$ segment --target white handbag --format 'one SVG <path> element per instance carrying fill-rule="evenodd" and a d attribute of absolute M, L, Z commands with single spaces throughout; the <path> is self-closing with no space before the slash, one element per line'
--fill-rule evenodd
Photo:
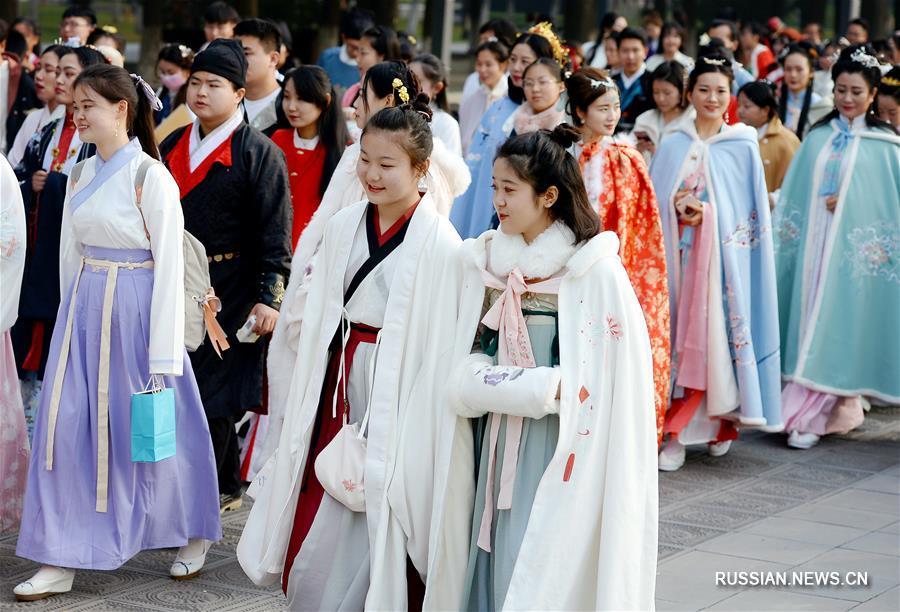
<path fill-rule="evenodd" d="M 349 335 L 349 324 L 342 336 L 342 350 L 339 367 L 338 384 L 343 384 L 345 404 L 343 408 L 343 424 L 341 429 L 328 445 L 319 454 L 314 463 L 315 474 L 326 493 L 354 512 L 365 512 L 365 489 L 364 476 L 367 444 L 365 434 L 370 411 L 372 384 L 380 337 L 380 333 L 377 339 L 370 372 L 369 399 L 364 416 L 361 423 L 349 423 L 349 401 L 346 389 L 346 373 L 344 369 L 344 353 Z M 337 393 L 333 396 L 332 416 L 336 417 Z M 342 332 L 346 318 L 342 316 Z"/>

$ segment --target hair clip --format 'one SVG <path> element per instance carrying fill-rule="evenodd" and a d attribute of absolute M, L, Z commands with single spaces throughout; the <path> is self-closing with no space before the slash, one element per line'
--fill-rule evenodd
<path fill-rule="evenodd" d="M 704 32 L 699 38 L 699 46 L 707 46 L 711 43 L 711 38 L 708 33 Z"/>
<path fill-rule="evenodd" d="M 495 36 L 491 36 L 487 38 L 485 42 L 499 42 L 499 39 Z"/>
<path fill-rule="evenodd" d="M 880 64 L 876 58 L 868 54 L 860 47 L 853 52 L 850 57 L 851 61 L 862 65 L 866 68 L 878 68 Z"/>
<path fill-rule="evenodd" d="M 392 82 L 392 88 L 398 92 L 398 96 L 403 103 L 409 103 L 409 96 L 407 88 L 399 78 L 394 78 Z"/>
<path fill-rule="evenodd" d="M 114 35 L 118 33 L 118 28 L 112 25 L 104 25 L 99 28 L 99 29 L 108 34 L 110 34 Z"/>
<path fill-rule="evenodd" d="M 411 35 L 407 35 L 407 39 L 410 44 L 414 46 L 417 45 L 417 40 L 415 36 Z"/>
<path fill-rule="evenodd" d="M 895 78 L 891 77 L 884 77 L 881 81 L 882 84 L 892 87 L 900 87 L 900 79 Z"/>
<path fill-rule="evenodd" d="M 611 79 L 607 77 L 607 78 L 600 80 L 590 79 L 590 84 L 593 89 L 597 89 L 602 86 L 611 89 L 616 88 L 615 82 Z"/>
<path fill-rule="evenodd" d="M 727 63 L 725 59 L 713 59 L 706 57 L 702 57 L 703 62 L 708 65 L 723 66 Z"/>
<path fill-rule="evenodd" d="M 178 44 L 178 49 L 180 53 L 182 58 L 187 58 L 192 52 L 192 50 L 188 47 L 182 44 Z"/>

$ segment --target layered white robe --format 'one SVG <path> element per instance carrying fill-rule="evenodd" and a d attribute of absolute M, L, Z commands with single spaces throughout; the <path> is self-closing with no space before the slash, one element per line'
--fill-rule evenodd
<path fill-rule="evenodd" d="M 251 474 L 255 474 L 273 454 L 278 443 L 287 405 L 287 396 L 297 357 L 298 342 L 312 269 L 328 223 L 336 213 L 367 197 L 356 175 L 356 168 L 360 149 L 359 144 L 355 143 L 347 147 L 330 181 L 319 207 L 299 238 L 292 260 L 292 276 L 285 293 L 277 323 L 270 342 L 268 357 L 269 411 L 266 419 L 265 436 L 260 440 L 258 434 L 251 465 Z M 471 178 L 468 168 L 463 159 L 447 150 L 438 139 L 434 139 L 434 148 L 431 158 L 431 165 L 425 180 L 425 188 L 437 212 L 446 218 L 455 198 L 467 189 Z"/>
<path fill-rule="evenodd" d="M 557 448 L 540 482 L 504 604 L 504 610 L 653 610 L 656 575 L 658 510 L 656 436 L 650 343 L 643 313 L 617 253 L 620 242 L 613 232 L 603 232 L 580 247 L 568 260 L 558 294 L 560 369 L 559 438 Z M 457 337 L 472 345 L 485 296 L 482 272 L 486 266 L 486 241 L 494 232 L 488 232 L 477 239 L 466 241 L 463 247 L 464 280 Z M 454 410 L 464 414 L 468 410 L 450 399 Z"/>
<path fill-rule="evenodd" d="M 403 609 L 407 606 L 406 563 L 408 556 L 427 585 L 424 606 L 430 609 L 458 609 L 467 559 L 471 509 L 474 492 L 474 453 L 470 423 L 452 413 L 442 398 L 446 379 L 442 368 L 449 360 L 466 355 L 470 347 L 454 336 L 454 326 L 433 326 L 434 317 L 455 322 L 460 271 L 455 264 L 459 240 L 449 222 L 435 211 L 431 196 L 426 193 L 413 216 L 398 254 L 385 313 L 372 393 L 365 472 L 366 504 L 370 553 L 370 586 L 365 607 L 372 609 Z M 368 204 L 363 200 L 335 214 L 327 226 L 307 296 L 298 338 L 292 350 L 297 356 L 288 364 L 274 363 L 270 352 L 270 367 L 291 367 L 290 382 L 283 400 L 290 410 L 283 410 L 278 447 L 247 491 L 255 500 L 237 549 L 239 563 L 256 584 L 271 584 L 280 577 L 293 524 L 301 478 L 307 459 L 312 429 L 316 417 L 330 343 L 341 318 L 344 281 L 355 234 Z M 431 584 L 426 578 L 432 574 L 445 577 Z"/>

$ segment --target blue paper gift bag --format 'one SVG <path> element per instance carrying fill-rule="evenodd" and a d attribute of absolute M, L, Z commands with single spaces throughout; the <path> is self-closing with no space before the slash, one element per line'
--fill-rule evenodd
<path fill-rule="evenodd" d="M 176 451 L 175 397 L 173 388 L 140 392 L 132 395 L 131 404 L 131 445 L 133 462 L 157 462 L 175 455 Z"/>

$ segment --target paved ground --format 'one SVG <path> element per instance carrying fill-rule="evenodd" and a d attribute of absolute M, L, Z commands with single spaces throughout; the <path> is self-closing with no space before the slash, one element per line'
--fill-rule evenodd
<path fill-rule="evenodd" d="M 783 436 L 746 433 L 725 458 L 711 459 L 703 452 L 691 452 L 684 468 L 677 473 L 661 475 L 660 560 L 657 581 L 657 607 L 661 610 L 900 610 L 900 408 L 874 408 L 861 429 L 847 436 L 828 438 L 809 452 L 786 449 Z M 12 586 L 31 575 L 37 566 L 14 556 L 16 535 L 0 539 L 0 609 L 43 611 L 198 610 L 215 612 L 287 609 L 278 588 L 258 588 L 246 579 L 235 560 L 234 551 L 247 510 L 226 517 L 224 540 L 213 547 L 202 576 L 183 584 L 166 577 L 175 551 L 145 552 L 116 572 L 79 572 L 72 593 L 27 605 L 13 603 Z M 716 571 L 775 572 L 836 571 L 842 580 L 847 572 L 868 572 L 868 587 L 767 587 L 715 586 Z"/>

